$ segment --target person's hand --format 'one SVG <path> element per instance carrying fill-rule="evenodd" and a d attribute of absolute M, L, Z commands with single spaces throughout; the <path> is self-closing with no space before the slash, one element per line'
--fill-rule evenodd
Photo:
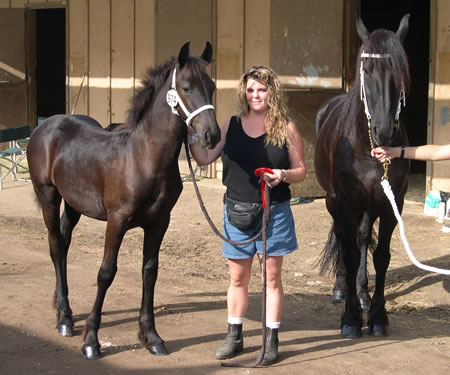
<path fill-rule="evenodd" d="M 282 182 L 285 177 L 285 171 L 280 169 L 273 169 L 273 174 L 268 172 L 265 172 L 264 177 L 267 183 L 271 188 L 276 186 Z"/>
<path fill-rule="evenodd" d="M 377 159 L 381 162 L 384 163 L 387 159 L 391 159 L 390 158 L 387 153 L 385 148 L 383 147 L 378 147 L 371 150 L 371 156 Z"/>

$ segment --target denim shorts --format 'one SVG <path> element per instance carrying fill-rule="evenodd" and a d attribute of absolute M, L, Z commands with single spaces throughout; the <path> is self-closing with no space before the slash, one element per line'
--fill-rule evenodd
<path fill-rule="evenodd" d="M 292 211 L 290 205 L 290 200 L 282 203 L 271 205 L 271 209 L 269 223 L 267 229 L 266 252 L 268 256 L 281 256 L 289 254 L 298 248 L 294 222 Z M 243 259 L 252 258 L 256 253 L 263 254 L 263 246 L 262 235 L 255 241 L 246 245 L 235 246 L 225 241 L 222 241 L 222 254 L 225 258 L 234 259 Z M 227 238 L 234 241 L 245 241 L 250 239 L 261 230 L 262 223 L 254 230 L 241 230 L 229 223 L 225 207 L 224 206 L 223 235 Z"/>

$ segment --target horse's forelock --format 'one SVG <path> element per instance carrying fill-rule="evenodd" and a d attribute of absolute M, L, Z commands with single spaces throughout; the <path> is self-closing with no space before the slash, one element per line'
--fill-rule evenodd
<path fill-rule="evenodd" d="M 379 29 L 372 32 L 369 37 L 363 45 L 361 45 L 357 62 L 357 66 L 358 72 L 361 62 L 361 55 L 362 51 L 372 54 L 387 54 L 391 57 L 388 59 L 374 59 L 374 64 L 389 64 L 394 77 L 397 89 L 399 90 L 403 87 L 406 93 L 409 93 L 410 81 L 410 77 L 408 59 L 405 50 L 399 37 L 394 32 L 383 29 Z M 358 84 L 360 79 L 359 74 L 355 77 Z"/>
<path fill-rule="evenodd" d="M 190 56 L 187 61 L 185 66 L 184 71 L 188 71 L 192 76 L 197 75 L 200 73 L 206 72 L 206 68 L 208 64 L 203 60 L 197 57 L 191 56 Z"/>
<path fill-rule="evenodd" d="M 407 55 L 401 40 L 396 33 L 386 30 L 378 30 L 374 35 L 374 48 L 380 48 L 384 51 L 380 53 L 386 53 L 390 55 L 390 57 L 394 77 L 396 78 L 396 84 L 399 89 L 402 83 L 406 91 L 408 91 L 410 83 L 409 65 Z"/>

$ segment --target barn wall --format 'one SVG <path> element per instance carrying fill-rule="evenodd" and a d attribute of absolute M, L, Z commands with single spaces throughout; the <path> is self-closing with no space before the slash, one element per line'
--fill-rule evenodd
<path fill-rule="evenodd" d="M 229 1 L 217 0 L 217 26 L 216 57 L 217 61 L 216 80 L 217 91 L 216 96 L 218 122 L 222 123 L 229 115 L 231 108 L 236 108 L 236 89 L 240 75 L 242 74 L 244 61 L 244 0 L 231 0 Z"/>
<path fill-rule="evenodd" d="M 76 107 L 76 113 L 84 113 L 96 118 L 104 127 L 112 122 L 125 122 L 131 98 L 148 68 L 152 67 L 163 62 L 168 58 L 178 53 L 179 49 L 184 42 L 191 41 L 191 54 L 201 54 L 207 40 L 213 42 L 212 14 L 213 0 L 190 0 L 192 7 L 183 2 L 183 7 L 177 7 L 175 0 L 70 0 L 68 4 L 70 21 L 69 42 L 70 50 L 69 55 L 70 69 L 69 73 L 70 93 L 69 110 L 72 111 L 82 82 L 84 84 Z M 196 26 L 197 18 L 208 20 Z M 194 4 L 202 5 L 197 10 Z M 83 81 L 85 72 L 88 77 Z M 186 22 L 181 22 L 184 15 Z M 174 22 L 174 18 L 179 17 L 178 21 Z"/>
<path fill-rule="evenodd" d="M 216 51 L 215 51 L 217 63 L 216 68 L 216 112 L 217 120 L 219 124 L 223 123 L 236 109 L 236 89 L 239 82 L 239 78 L 243 71 L 244 61 L 244 22 L 245 4 L 244 0 L 217 0 L 216 39 Z M 220 159 L 215 164 L 215 174 L 217 178 L 221 178 L 222 174 L 222 165 Z"/>
<path fill-rule="evenodd" d="M 67 18 L 67 111 L 91 115 L 104 126 L 112 122 L 125 122 L 130 99 L 146 69 L 164 60 L 170 52 L 177 53 L 182 40 L 191 40 L 192 54 L 200 54 L 207 39 L 213 43 L 215 58 L 210 71 L 217 84 L 215 99 L 217 117 L 219 124 L 236 111 L 236 87 L 242 73 L 255 64 L 277 65 L 286 84 L 290 111 L 305 140 L 308 179 L 305 183 L 293 186 L 295 196 L 315 196 L 323 194 L 315 179 L 313 160 L 315 140 L 313 125 L 317 108 L 329 97 L 347 89 L 353 75 L 355 35 L 351 21 L 358 10 L 359 0 L 321 0 L 321 5 L 313 5 L 314 17 L 306 17 L 309 2 L 305 0 L 188 0 L 181 10 L 175 0 L 68 0 L 64 1 L 26 0 L 0 0 L 0 8 L 9 8 L 65 6 Z M 450 107 L 450 25 L 450 3 L 445 0 L 431 0 L 431 48 L 428 139 L 430 143 L 450 143 L 449 117 Z M 427 169 L 427 188 L 450 191 L 450 162 L 429 162 Z M 290 59 L 300 63 L 297 76 L 293 76 L 277 48 L 290 48 L 292 41 L 303 47 L 309 43 L 314 48 L 310 51 L 300 48 L 303 54 Z M 296 14 L 289 14 L 292 4 L 301 4 L 302 25 L 295 25 Z M 221 164 L 217 163 L 201 173 L 205 176 L 221 176 Z M 333 30 L 332 35 L 324 36 L 316 17 L 328 18 L 328 30 Z M 327 64 L 328 46 L 325 50 L 321 39 L 333 48 L 333 63 Z M 175 17 L 185 17 L 187 22 L 167 22 L 173 9 Z M 277 35 L 284 44 L 280 45 L 276 39 Z M 295 33 L 295 27 L 305 27 Z M 309 27 L 303 24 L 311 19 Z M 305 56 L 309 58 L 310 64 L 306 64 Z M 315 58 L 307 54 L 315 52 Z M 303 88 L 305 82 L 311 86 Z M 330 45 L 330 37 L 334 38 Z"/>
<path fill-rule="evenodd" d="M 25 38 L 24 19 L 24 15 L 22 9 L 8 9 L 7 11 L 0 14 L 0 24 L 3 28 L 0 32 L 0 129 L 18 126 L 27 123 L 27 90 L 25 70 L 25 53 L 24 42 Z M 11 43 L 22 48 L 7 48 Z"/>
<path fill-rule="evenodd" d="M 450 37 L 450 2 L 443 0 L 437 0 L 433 16 L 435 20 L 434 30 L 431 32 L 435 34 L 435 52 L 430 55 L 435 57 L 432 60 L 434 74 L 433 89 L 433 110 L 432 122 L 430 123 L 431 131 L 429 135 L 429 143 L 440 144 L 450 144 Z M 441 190 L 450 192 L 450 161 L 440 161 L 436 162 L 429 162 L 427 170 L 427 187 L 431 190 Z"/>
<path fill-rule="evenodd" d="M 315 140 L 314 125 L 315 114 L 318 107 L 331 96 L 343 91 L 344 84 L 342 79 L 344 30 L 342 17 L 335 18 L 335 13 L 344 15 L 344 1 L 323 0 L 321 6 L 313 6 L 314 17 L 309 17 L 303 9 L 311 9 L 311 4 L 304 0 L 245 0 L 237 0 L 229 1 L 217 0 L 217 116 L 220 123 L 237 111 L 237 88 L 239 79 L 243 72 L 255 65 L 268 65 L 275 68 L 287 90 L 288 104 L 292 119 L 299 129 L 305 141 L 305 155 L 308 171 L 308 177 L 304 183 L 292 186 L 293 194 L 297 196 L 313 196 L 324 195 L 315 178 L 313 161 Z M 320 23 L 322 18 L 329 20 L 326 36 L 321 36 Z M 327 49 L 317 48 L 315 41 L 322 38 L 330 45 Z M 217 177 L 221 178 L 222 165 L 219 160 L 216 164 Z M 332 50 L 333 58 L 326 62 Z"/>
<path fill-rule="evenodd" d="M 0 8 L 22 8 L 39 9 L 64 6 L 67 10 L 67 55 L 68 59 L 67 68 L 68 98 L 67 111 L 91 115 L 105 126 L 111 122 L 120 122 L 125 120 L 130 98 L 147 68 L 155 64 L 155 0 L 37 0 L 0 0 Z"/>
<path fill-rule="evenodd" d="M 155 64 L 155 2 L 150 0 L 71 0 L 68 3 L 69 25 L 69 96 L 68 111 L 77 113 L 88 114 L 105 126 L 113 122 L 125 122 L 131 98 L 143 75 L 147 69 Z"/>

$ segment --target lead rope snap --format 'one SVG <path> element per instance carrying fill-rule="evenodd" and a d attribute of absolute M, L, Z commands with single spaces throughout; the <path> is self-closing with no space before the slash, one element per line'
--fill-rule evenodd
<path fill-rule="evenodd" d="M 386 159 L 386 160 L 387 161 L 383 162 L 384 174 L 381 179 L 382 181 L 384 180 L 388 180 L 388 173 L 389 165 L 391 164 L 391 160 L 390 159 Z"/>

